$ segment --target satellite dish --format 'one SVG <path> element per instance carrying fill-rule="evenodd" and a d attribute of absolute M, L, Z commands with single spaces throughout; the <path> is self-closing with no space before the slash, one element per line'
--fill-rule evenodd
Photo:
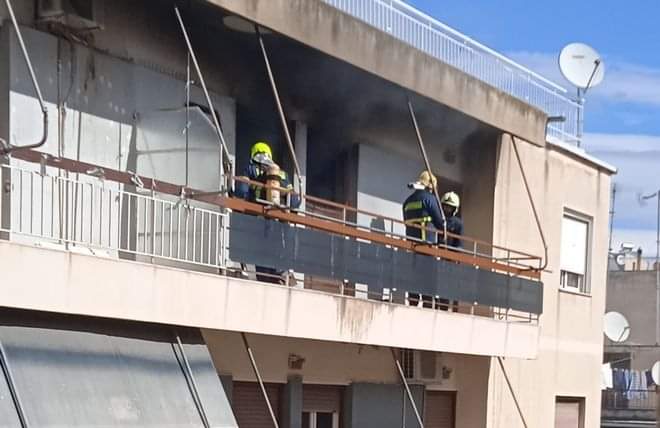
<path fill-rule="evenodd" d="M 563 48 L 559 56 L 559 64 L 562 75 L 571 83 L 580 89 L 587 90 L 600 84 L 603 80 L 605 72 L 604 64 L 600 56 L 594 49 L 587 45 L 582 43 L 571 43 Z"/>
<path fill-rule="evenodd" d="M 256 34 L 255 27 L 255 23 L 254 23 L 243 18 L 235 15 L 228 15 L 223 18 L 223 24 L 228 28 L 232 30 L 244 33 L 252 34 Z M 263 34 L 270 34 L 270 31 L 260 26 L 260 32 Z"/>
<path fill-rule="evenodd" d="M 609 339 L 614 342 L 623 342 L 628 339 L 630 332 L 630 326 L 626 318 L 621 314 L 617 312 L 610 312 L 604 315 L 604 333 L 607 337 Z"/>
<path fill-rule="evenodd" d="M 615 257 L 615 263 L 620 267 L 625 267 L 625 255 L 623 254 L 617 254 Z"/>
<path fill-rule="evenodd" d="M 660 361 L 656 361 L 653 366 L 651 370 L 652 378 L 656 385 L 660 385 Z"/>

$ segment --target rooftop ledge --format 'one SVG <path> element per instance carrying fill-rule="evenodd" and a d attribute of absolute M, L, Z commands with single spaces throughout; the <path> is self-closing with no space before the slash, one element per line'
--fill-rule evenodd
<path fill-rule="evenodd" d="M 73 252 L 0 241 L 0 258 L 3 262 L 3 279 L 0 283 L 0 306 L 15 308 L 160 323 L 203 328 L 319 340 L 478 355 L 531 359 L 537 356 L 540 328 L 534 323 L 501 320 L 475 315 L 426 309 L 259 282 L 144 263 L 92 256 Z"/>

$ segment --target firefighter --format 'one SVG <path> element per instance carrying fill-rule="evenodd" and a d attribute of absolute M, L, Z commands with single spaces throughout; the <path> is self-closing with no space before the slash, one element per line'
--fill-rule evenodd
<path fill-rule="evenodd" d="M 415 191 L 406 199 L 403 205 L 403 217 L 406 224 L 406 235 L 412 238 L 434 244 L 437 242 L 436 233 L 427 229 L 432 224 L 436 230 L 443 230 L 443 218 L 437 201 L 434 195 L 433 191 L 437 184 L 437 179 L 427 171 L 423 171 L 416 182 L 411 183 L 407 185 Z"/>
<path fill-rule="evenodd" d="M 250 153 L 250 162 L 243 172 L 243 176 L 250 180 L 272 185 L 279 181 L 279 188 L 292 190 L 293 188 L 286 172 L 280 169 L 278 165 L 273 161 L 273 154 L 269 144 L 263 141 L 258 141 L 252 147 Z M 234 196 L 252 201 L 263 200 L 268 196 L 266 190 L 261 186 L 241 182 L 237 182 L 235 188 Z M 291 191 L 290 196 L 290 208 L 299 208 L 301 201 L 299 195 Z M 279 195 L 279 192 L 273 190 L 272 195 Z M 274 200 L 273 202 L 280 204 L 280 200 Z M 284 198 L 284 194 L 280 195 Z"/>
<path fill-rule="evenodd" d="M 432 224 L 436 230 L 443 230 L 443 218 L 437 200 L 434 195 L 433 191 L 437 184 L 437 178 L 427 171 L 423 171 L 416 182 L 411 183 L 407 185 L 415 191 L 405 200 L 403 207 L 403 217 L 406 224 L 406 236 L 433 244 L 437 244 L 437 234 L 427 229 Z M 408 302 L 412 306 L 417 306 L 420 298 L 420 294 L 408 292 Z M 433 307 L 433 297 L 428 295 L 422 295 L 423 306 L 429 308 Z"/>
<path fill-rule="evenodd" d="M 243 173 L 244 178 L 270 186 L 275 186 L 285 189 L 293 189 L 285 171 L 281 170 L 273 160 L 273 154 L 269 145 L 263 141 L 258 141 L 252 147 L 250 153 L 250 161 Z M 281 193 L 278 189 L 272 188 L 267 189 L 262 186 L 236 181 L 234 196 L 252 201 L 265 200 L 279 204 L 286 195 Z M 255 266 L 257 280 L 270 283 L 283 284 L 287 283 L 286 272 L 274 268 L 263 266 Z M 298 208 L 301 202 L 299 194 L 291 192 L 289 201 L 292 208 Z"/>
<path fill-rule="evenodd" d="M 460 204 L 460 198 L 454 191 L 445 193 L 441 199 L 442 207 L 446 217 L 447 232 L 456 235 L 463 235 L 463 221 L 458 215 Z M 447 245 L 456 248 L 462 248 L 462 242 L 460 238 L 452 236 L 448 236 L 447 241 Z"/>

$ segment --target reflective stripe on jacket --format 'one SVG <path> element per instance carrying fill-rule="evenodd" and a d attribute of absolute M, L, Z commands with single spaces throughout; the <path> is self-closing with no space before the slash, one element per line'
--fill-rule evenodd
<path fill-rule="evenodd" d="M 442 229 L 443 225 L 442 216 L 437 201 L 432 193 L 427 190 L 417 190 L 407 198 L 403 205 L 403 216 L 406 223 L 420 226 L 426 228 L 432 223 L 436 229 Z M 436 233 L 429 232 L 425 229 L 420 229 L 416 227 L 406 227 L 406 234 L 411 237 L 434 243 L 436 242 Z"/>

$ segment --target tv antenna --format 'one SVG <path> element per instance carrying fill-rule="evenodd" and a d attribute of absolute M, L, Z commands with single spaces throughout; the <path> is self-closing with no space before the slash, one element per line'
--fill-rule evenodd
<path fill-rule="evenodd" d="M 584 98 L 589 89 L 598 85 L 603 81 L 605 73 L 605 66 L 602 59 L 596 50 L 586 44 L 580 43 L 570 43 L 561 50 L 559 57 L 559 65 L 562 75 L 572 84 L 577 87 L 577 101 L 579 105 L 577 116 L 577 131 L 578 147 L 582 136 L 583 121 L 582 116 L 582 109 L 585 100 Z"/>
<path fill-rule="evenodd" d="M 626 341 L 630 334 L 630 326 L 626 318 L 621 313 L 615 312 L 607 312 L 604 317 L 604 324 L 603 329 L 605 336 L 613 342 L 618 343 Z"/>

